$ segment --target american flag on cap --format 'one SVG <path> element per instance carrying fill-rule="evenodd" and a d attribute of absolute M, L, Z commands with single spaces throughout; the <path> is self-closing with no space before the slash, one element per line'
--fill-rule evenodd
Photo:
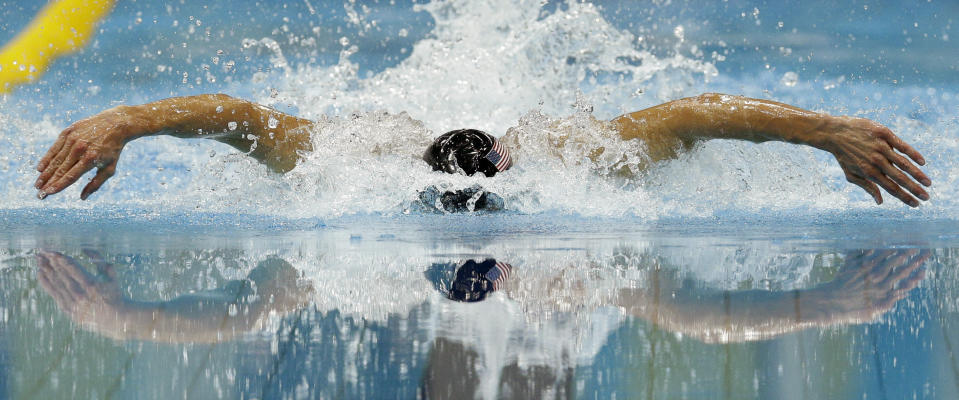
<path fill-rule="evenodd" d="M 511 167 L 512 163 L 511 157 L 508 149 L 497 140 L 494 137 L 493 146 L 489 153 L 484 157 L 493 163 L 499 172 L 505 171 Z"/>
<path fill-rule="evenodd" d="M 511 270 L 512 268 L 510 264 L 505 263 L 497 261 L 494 267 L 487 272 L 486 277 L 493 285 L 493 290 L 499 290 L 511 274 Z"/>

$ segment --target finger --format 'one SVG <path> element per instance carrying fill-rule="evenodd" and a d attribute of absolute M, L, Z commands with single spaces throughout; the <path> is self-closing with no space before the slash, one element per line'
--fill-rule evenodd
<path fill-rule="evenodd" d="M 40 270 L 38 277 L 39 284 L 50 296 L 55 302 L 58 308 L 65 309 L 69 302 L 70 296 L 64 293 L 66 292 L 52 277 L 53 271 L 47 266 Z"/>
<path fill-rule="evenodd" d="M 105 167 L 99 169 L 94 177 L 83 189 L 80 196 L 82 200 L 86 200 L 89 196 L 91 194 L 95 192 L 109 179 L 115 174 L 117 162 L 115 161 Z"/>
<path fill-rule="evenodd" d="M 924 265 L 932 255 L 931 251 L 927 249 L 924 249 L 919 252 L 919 255 L 916 262 L 920 263 L 920 265 Z"/>
<path fill-rule="evenodd" d="M 888 284 L 890 285 L 894 284 L 895 280 L 890 281 L 890 278 L 896 275 L 898 271 L 902 270 L 911 256 L 915 254 L 910 251 L 897 251 L 889 254 L 887 258 L 881 261 L 876 269 L 872 273 L 874 279 L 871 281 L 880 283 L 882 285 Z"/>
<path fill-rule="evenodd" d="M 931 185 L 931 179 L 926 175 L 914 164 L 891 149 L 887 149 L 884 154 L 890 160 L 900 169 L 907 172 L 918 181 L 927 187 Z"/>
<path fill-rule="evenodd" d="M 82 266 L 73 259 L 67 256 L 62 256 L 58 258 L 54 258 L 53 263 L 54 268 L 60 272 L 60 274 L 65 276 L 80 286 L 80 291 L 84 287 L 89 286 L 93 284 L 92 276 L 83 269 Z"/>
<path fill-rule="evenodd" d="M 922 266 L 916 273 L 900 284 L 900 289 L 906 289 L 906 291 L 910 291 L 916 287 L 922 282 L 925 277 L 926 269 Z"/>
<path fill-rule="evenodd" d="M 870 174 L 869 179 L 876 183 L 881 187 L 886 190 L 886 192 L 896 197 L 906 204 L 912 207 L 918 207 L 920 202 L 909 194 L 898 185 L 886 176 L 879 173 L 879 171 L 874 171 L 877 173 Z"/>
<path fill-rule="evenodd" d="M 67 152 L 67 156 L 60 161 L 57 165 L 50 166 L 55 169 L 54 173 L 42 185 L 41 191 L 48 195 L 51 194 L 51 183 L 59 181 L 61 177 L 71 170 L 82 158 L 86 151 L 86 144 L 77 142 L 68 148 L 70 149 L 65 148 L 61 153 Z M 57 159 L 60 159 L 59 154 Z"/>
<path fill-rule="evenodd" d="M 47 272 L 48 268 L 39 268 L 37 274 L 37 278 L 38 282 L 44 290 L 52 295 L 53 290 L 53 286 L 51 283 L 49 276 L 49 272 Z"/>
<path fill-rule="evenodd" d="M 71 151 L 69 145 L 64 145 L 57 153 L 42 172 L 35 183 L 35 186 L 39 189 L 43 187 L 53 176 L 59 170 L 59 166 L 67 159 Z"/>
<path fill-rule="evenodd" d="M 93 168 L 94 161 L 92 156 L 84 156 L 76 161 L 71 167 L 61 174 L 55 175 L 51 182 L 46 184 L 42 190 L 45 195 L 49 195 L 57 193 L 68 187 L 74 183 L 88 171 Z M 64 171 L 66 163 L 60 168 Z"/>
<path fill-rule="evenodd" d="M 911 179 L 907 176 L 899 169 L 887 160 L 880 165 L 881 170 L 900 187 L 904 187 L 917 197 L 923 200 L 928 200 L 929 196 L 927 192 L 916 182 Z"/>
<path fill-rule="evenodd" d="M 875 320 L 887 311 L 891 309 L 901 298 L 897 298 L 893 295 L 878 302 L 877 308 L 871 316 L 870 320 Z"/>
<path fill-rule="evenodd" d="M 96 266 L 99 273 L 111 279 L 115 277 L 113 267 L 110 263 L 106 261 L 100 253 L 94 250 L 90 249 L 83 249 L 84 254 L 89 258 L 92 263 Z"/>
<path fill-rule="evenodd" d="M 49 278 L 54 289 L 59 297 L 66 300 L 70 303 L 75 303 L 77 300 L 75 293 L 83 291 L 82 287 L 62 271 L 62 269 L 57 267 L 55 260 L 48 268 L 49 274 Z"/>
<path fill-rule="evenodd" d="M 38 267 L 49 266 L 49 261 L 46 256 L 47 252 L 42 250 L 38 250 L 35 255 L 35 259 Z"/>
<path fill-rule="evenodd" d="M 883 131 L 880 131 L 885 140 L 894 148 L 904 154 L 908 155 L 913 160 L 920 165 L 925 165 L 925 160 L 920 153 L 911 146 L 896 135 L 889 129 L 884 127 Z"/>
<path fill-rule="evenodd" d="M 63 146 L 69 133 L 70 128 L 62 132 L 54 143 L 48 150 L 38 163 L 37 167 L 37 171 L 42 172 L 58 153 Z"/>
<path fill-rule="evenodd" d="M 858 176 L 847 174 L 847 181 L 856 185 L 860 187 L 872 196 L 877 205 L 881 205 L 883 201 L 880 191 L 876 184 L 868 180 Z"/>
<path fill-rule="evenodd" d="M 913 272 L 922 265 L 921 260 L 915 259 L 909 264 L 895 272 L 885 279 L 883 283 L 890 286 L 895 286 L 895 284 L 912 275 Z"/>
<path fill-rule="evenodd" d="M 867 271 L 872 275 L 876 274 L 873 270 L 878 266 L 883 265 L 883 261 L 890 257 L 894 252 L 890 250 L 884 250 L 882 251 L 874 251 L 869 254 L 869 256 L 863 258 L 860 263 L 861 268 Z"/>

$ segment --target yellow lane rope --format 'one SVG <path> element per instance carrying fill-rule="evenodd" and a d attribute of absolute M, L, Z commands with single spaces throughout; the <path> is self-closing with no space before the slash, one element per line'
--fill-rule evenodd
<path fill-rule="evenodd" d="M 97 23 L 112 9 L 115 0 L 54 0 L 42 9 L 26 28 L 0 50 L 0 94 L 10 91 L 14 86 L 37 79 L 56 57 L 78 50 L 86 44 L 92 36 Z"/>

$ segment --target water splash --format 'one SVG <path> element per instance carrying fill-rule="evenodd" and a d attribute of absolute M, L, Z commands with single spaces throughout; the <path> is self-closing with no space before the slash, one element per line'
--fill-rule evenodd
<path fill-rule="evenodd" d="M 127 147 L 116 177 L 87 204 L 76 201 L 77 187 L 47 200 L 43 205 L 79 209 L 105 205 L 138 205 L 150 210 L 237 212 L 298 218 L 323 218 L 347 214 L 416 212 L 417 191 L 430 186 L 454 189 L 480 185 L 506 199 L 506 208 L 512 212 L 662 218 L 737 218 L 744 215 L 803 217 L 838 214 L 904 216 L 905 209 L 887 195 L 887 205 L 877 209 L 863 192 L 846 183 L 829 154 L 789 145 L 710 142 L 681 157 L 641 171 L 646 162 L 642 143 L 619 141 L 601 121 L 655 104 L 709 90 L 776 99 L 833 113 L 861 115 L 884 122 L 925 153 L 935 186 L 930 190 L 934 200 L 909 216 L 953 217 L 958 206 L 952 198 L 956 168 L 954 164 L 956 120 L 944 116 L 954 115 L 959 96 L 948 87 L 932 93 L 923 88 L 893 88 L 846 81 L 837 77 L 810 79 L 797 73 L 770 73 L 744 79 L 721 76 L 711 62 L 677 51 L 653 54 L 638 37 L 609 23 L 596 5 L 571 2 L 553 10 L 543 9 L 539 1 L 488 0 L 481 2 L 455 0 L 415 6 L 435 18 L 433 33 L 415 43 L 405 61 L 383 71 L 363 74 L 351 57 L 362 49 L 351 40 L 341 48 L 339 62 L 329 66 L 290 63 L 274 38 L 246 39 L 242 45 L 269 58 L 272 70 L 255 73 L 244 85 L 257 93 L 256 101 L 296 111 L 298 115 L 320 121 L 313 138 L 315 148 L 293 172 L 280 177 L 242 155 L 211 142 L 188 142 L 169 138 L 141 139 Z M 419 158 L 432 138 L 446 131 L 466 127 L 482 129 L 501 137 L 514 148 L 518 162 L 512 170 L 493 179 L 434 173 Z M 6 148 L 37 158 L 60 129 L 47 122 L 37 123 L 1 112 Z M 8 190 L 2 208 L 39 207 L 31 191 L 32 167 L 9 158 L 0 158 L 7 174 L 0 184 Z M 673 33 L 690 42 L 687 25 L 676 25 Z M 29 130 L 38 133 L 26 138 L 13 132 Z M 599 157 L 590 151 L 605 148 Z"/>

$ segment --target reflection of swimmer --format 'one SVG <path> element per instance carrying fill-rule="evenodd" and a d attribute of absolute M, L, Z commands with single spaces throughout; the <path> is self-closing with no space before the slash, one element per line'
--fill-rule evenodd
<path fill-rule="evenodd" d="M 725 291 L 669 287 L 662 268 L 650 268 L 652 288 L 621 288 L 607 303 L 667 331 L 681 333 L 705 342 L 737 342 L 763 340 L 803 329 L 851 324 L 872 321 L 888 311 L 915 288 L 924 277 L 923 265 L 930 255 L 929 251 L 907 250 L 869 251 L 848 256 L 832 281 L 811 288 L 788 291 L 743 290 Z M 509 334 L 515 327 L 502 321 L 485 320 L 470 329 L 475 335 L 437 337 L 430 346 L 420 388 L 424 398 L 467 398 L 490 397 L 523 398 L 568 397 L 560 395 L 574 388 L 576 350 L 593 356 L 598 349 L 586 350 L 588 342 L 566 347 L 557 358 L 542 360 L 528 354 L 542 352 L 552 334 L 561 341 L 574 340 L 566 329 L 560 334 L 542 328 L 533 335 L 527 334 L 518 340 Z M 523 279 L 510 265 L 488 258 L 481 263 L 471 260 L 459 265 L 435 264 L 428 269 L 427 278 L 451 299 L 466 302 L 484 301 L 493 290 L 505 292 L 507 297 L 521 303 L 529 288 L 521 282 L 504 285 L 506 278 Z M 601 328 L 603 314 L 592 314 L 585 321 L 592 333 L 610 334 Z M 471 305 L 474 315 L 497 315 Z M 506 315 L 509 302 L 495 302 L 492 307 L 502 308 Z M 569 319 L 553 317 L 561 324 L 577 324 Z M 546 291 L 536 291 L 535 296 L 554 297 Z M 551 298 L 558 304 L 564 303 L 563 299 Z"/>
<path fill-rule="evenodd" d="M 619 289 L 619 294 L 607 304 L 620 307 L 628 313 L 673 331 L 681 332 L 708 342 L 760 340 L 801 329 L 872 321 L 889 310 L 919 284 L 925 275 L 924 263 L 930 256 L 929 251 L 909 250 L 870 250 L 847 256 L 844 265 L 832 281 L 812 288 L 792 291 L 773 291 L 761 290 L 721 291 L 665 287 Z M 427 278 L 450 299 L 462 302 L 481 302 L 492 292 L 505 289 L 507 281 L 514 274 L 512 265 L 493 259 L 487 259 L 479 263 L 469 260 L 460 265 L 451 276 L 444 277 L 435 271 L 427 271 Z M 442 269 L 445 265 L 435 265 L 431 270 Z M 657 276 L 652 281 L 663 282 Z"/>
<path fill-rule="evenodd" d="M 871 321 L 888 311 L 918 285 L 924 277 L 923 265 L 930 255 L 928 251 L 908 250 L 866 251 L 846 258 L 845 264 L 832 281 L 811 288 L 788 291 L 745 290 L 723 291 L 668 287 L 664 284 L 648 288 L 624 288 L 595 306 L 612 306 L 671 331 L 679 332 L 708 342 L 760 340 L 803 329 Z M 87 251 L 87 257 L 99 273 L 95 276 L 74 259 L 56 252 L 37 252 L 38 282 L 61 310 L 77 323 L 112 338 L 184 342 L 219 342 L 256 329 L 267 314 L 289 312 L 307 304 L 313 288 L 299 283 L 296 270 L 286 261 L 273 257 L 259 263 L 245 279 L 211 291 L 179 296 L 168 301 L 148 302 L 126 298 L 117 285 L 112 267 L 99 253 Z M 537 296 L 563 310 L 571 300 L 547 291 L 530 294 L 528 282 L 510 283 L 517 275 L 513 266 L 500 260 L 487 259 L 480 262 L 469 260 L 461 264 L 435 264 L 426 270 L 425 277 L 450 300 L 472 303 L 485 300 L 495 291 L 504 292 L 507 298 L 528 301 Z M 590 296 L 580 293 L 574 297 L 581 300 Z M 665 281 L 654 276 L 651 281 Z"/>
<path fill-rule="evenodd" d="M 867 191 L 878 204 L 882 202 L 879 186 L 913 208 L 929 195 L 920 185 L 931 186 L 931 181 L 914 163 L 922 165 L 926 162 L 919 153 L 884 126 L 866 119 L 817 113 L 771 101 L 716 94 L 704 95 L 674 101 L 618 117 L 606 124 L 624 140 L 641 140 L 647 150 L 647 158 L 653 162 L 674 158 L 700 141 L 710 139 L 737 139 L 755 142 L 781 141 L 812 146 L 832 153 L 845 173 L 846 179 Z M 40 175 L 35 184 L 40 199 L 61 191 L 75 182 L 87 171 L 97 167 L 98 173 L 80 193 L 83 200 L 98 189 L 115 173 L 122 148 L 130 141 L 143 136 L 166 134 L 183 138 L 212 138 L 241 150 L 278 172 L 289 172 L 314 147 L 309 137 L 314 123 L 257 104 L 223 95 L 202 95 L 167 99 L 139 106 L 120 106 L 76 122 L 63 131 L 38 165 Z M 422 157 L 434 170 L 471 175 L 479 172 L 489 178 L 510 168 L 515 162 L 508 149 L 493 136 L 477 130 L 457 130 L 440 135 Z M 591 156 L 602 155 L 604 148 L 591 149 Z"/>

